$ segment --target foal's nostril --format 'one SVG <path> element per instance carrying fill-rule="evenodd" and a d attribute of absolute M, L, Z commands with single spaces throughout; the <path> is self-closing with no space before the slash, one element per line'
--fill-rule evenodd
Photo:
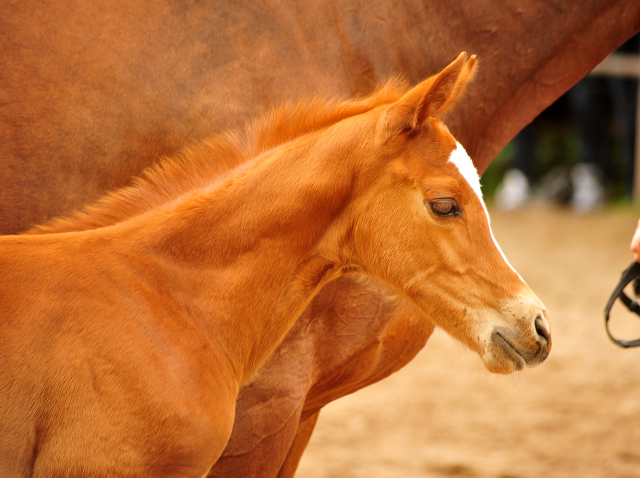
<path fill-rule="evenodd" d="M 551 346 L 551 335 L 548 326 L 549 325 L 541 313 L 536 318 L 534 322 L 534 326 L 537 336 L 537 346 L 538 350 L 535 354 L 535 358 L 532 360 L 531 365 L 543 362 L 548 357 Z"/>
<path fill-rule="evenodd" d="M 535 320 L 534 324 L 537 335 L 542 339 L 548 344 L 550 341 L 550 333 L 547 328 L 546 323 L 542 316 L 538 316 Z"/>

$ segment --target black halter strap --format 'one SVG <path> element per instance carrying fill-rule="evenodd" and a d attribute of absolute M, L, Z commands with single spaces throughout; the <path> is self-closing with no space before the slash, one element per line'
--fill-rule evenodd
<path fill-rule="evenodd" d="M 613 342 L 622 347 L 627 348 L 640 346 L 640 339 L 628 341 L 617 339 L 612 336 L 609 327 L 609 313 L 615 301 L 618 297 L 629 310 L 640 316 L 640 305 L 637 301 L 630 298 L 624 293 L 623 289 L 632 281 L 640 275 L 640 263 L 634 261 L 623 273 L 620 281 L 614 290 L 604 310 L 605 326 L 607 334 Z"/>

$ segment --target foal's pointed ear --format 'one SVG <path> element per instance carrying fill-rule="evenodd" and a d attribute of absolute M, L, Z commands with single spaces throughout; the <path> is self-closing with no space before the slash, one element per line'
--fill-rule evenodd
<path fill-rule="evenodd" d="M 380 125 L 382 138 L 388 141 L 403 131 L 416 131 L 421 127 L 428 117 L 441 115 L 451 107 L 461 95 L 466 84 L 474 77 L 477 56 L 473 55 L 467 59 L 466 52 L 462 52 L 456 59 L 438 74 L 431 77 L 416 86 L 405 94 L 384 113 Z"/>

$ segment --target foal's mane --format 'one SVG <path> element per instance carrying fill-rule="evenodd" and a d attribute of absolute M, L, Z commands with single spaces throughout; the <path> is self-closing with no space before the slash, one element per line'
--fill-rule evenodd
<path fill-rule="evenodd" d="M 203 187 L 236 167 L 269 150 L 307 134 L 323 129 L 344 119 L 364 113 L 378 106 L 395 102 L 408 90 L 408 84 L 395 76 L 375 90 L 371 95 L 358 99 L 340 102 L 317 99 L 302 101 L 294 105 L 288 104 L 273 110 L 254 122 L 241 134 L 227 133 L 214 136 L 193 146 L 184 149 L 174 157 L 164 158 L 144 171 L 141 176 L 133 180 L 132 185 L 107 194 L 95 202 L 65 217 L 55 218 L 31 229 L 25 234 L 41 234 L 88 230 L 109 226 L 141 214 L 172 200 L 191 190 Z"/>

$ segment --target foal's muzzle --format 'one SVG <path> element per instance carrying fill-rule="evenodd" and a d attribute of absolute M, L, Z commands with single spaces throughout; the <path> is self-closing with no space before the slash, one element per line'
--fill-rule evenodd
<path fill-rule="evenodd" d="M 538 316 L 534 321 L 533 328 L 535 332 L 525 336 L 507 327 L 501 326 L 495 327 L 492 333 L 491 340 L 496 345 L 511 359 L 515 366 L 516 370 L 521 370 L 526 366 L 531 367 L 537 365 L 545 360 L 549 355 L 551 344 L 551 336 L 546 321 L 542 316 Z"/>

